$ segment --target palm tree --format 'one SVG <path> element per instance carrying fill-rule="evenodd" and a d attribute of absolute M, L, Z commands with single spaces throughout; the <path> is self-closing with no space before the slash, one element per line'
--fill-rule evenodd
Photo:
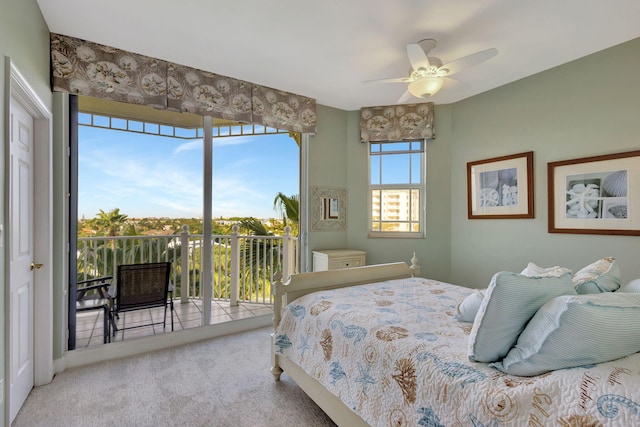
<path fill-rule="evenodd" d="M 241 256 L 244 261 L 244 264 L 249 266 L 254 272 L 256 267 L 258 267 L 256 256 L 256 254 L 265 254 L 267 264 L 271 264 L 272 256 L 271 251 L 267 249 L 268 245 L 266 241 L 254 239 L 248 239 L 248 244 L 246 238 L 241 247 Z M 240 229 L 249 235 L 258 236 L 273 236 L 273 233 L 268 231 L 265 225 L 258 219 L 252 217 L 241 220 L 239 224 Z"/>
<path fill-rule="evenodd" d="M 117 236 L 117 231 L 121 230 L 122 226 L 125 224 L 128 217 L 126 214 L 120 214 L 119 208 L 115 208 L 105 213 L 101 208 L 96 216 L 97 217 L 95 221 L 97 226 L 106 231 L 108 236 Z"/>
<path fill-rule="evenodd" d="M 240 229 L 248 234 L 258 236 L 269 236 L 274 235 L 268 231 L 265 225 L 259 220 L 255 218 L 251 217 L 240 220 L 239 225 Z"/>
<path fill-rule="evenodd" d="M 264 286 L 269 286 L 268 282 L 260 284 L 259 277 L 263 275 L 270 278 L 270 267 L 278 268 L 274 263 L 279 263 L 278 254 L 278 248 L 271 246 L 272 242 L 265 239 L 243 239 L 240 250 L 241 264 L 244 268 L 241 267 L 241 285 L 242 283 L 241 295 L 251 295 L 252 289 L 251 283 L 256 282 L 256 292 Z M 273 236 L 273 233 L 267 230 L 266 226 L 259 220 L 251 217 L 251 218 L 242 219 L 239 223 L 240 229 L 247 234 L 255 236 Z M 266 288 L 264 292 L 269 292 L 270 288 Z"/>
<path fill-rule="evenodd" d="M 292 235 L 298 235 L 299 213 L 299 195 L 286 196 L 282 192 L 278 192 L 274 200 L 274 209 L 278 211 L 282 216 L 284 225 L 288 225 L 286 221 L 289 221 L 292 228 Z"/>

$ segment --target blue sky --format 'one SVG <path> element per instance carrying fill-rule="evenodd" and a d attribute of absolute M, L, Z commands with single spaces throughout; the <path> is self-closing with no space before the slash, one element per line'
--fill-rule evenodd
<path fill-rule="evenodd" d="M 188 140 L 83 126 L 79 126 L 78 218 L 94 218 L 100 209 L 107 211 L 116 208 L 131 218 L 150 217 L 202 218 L 203 159 L 202 139 Z M 213 217 L 250 216 L 261 218 L 274 218 L 280 216 L 273 208 L 273 201 L 278 191 L 290 196 L 299 193 L 299 150 L 294 140 L 286 134 L 214 138 L 213 151 Z"/>

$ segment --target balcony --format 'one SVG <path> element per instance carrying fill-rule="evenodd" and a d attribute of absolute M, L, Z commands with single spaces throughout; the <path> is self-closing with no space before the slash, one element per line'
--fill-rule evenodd
<path fill-rule="evenodd" d="M 174 322 L 176 331 L 190 328 L 268 314 L 273 312 L 273 298 L 271 294 L 272 275 L 281 270 L 284 277 L 299 271 L 297 263 L 298 244 L 287 226 L 284 236 L 266 236 L 240 235 L 236 225 L 230 235 L 212 235 L 211 268 L 211 292 L 205 292 L 202 276 L 204 245 L 202 235 L 189 234 L 188 228 L 184 225 L 181 234 L 168 236 L 114 236 L 78 238 L 77 249 L 77 281 L 106 276 L 116 277 L 117 266 L 123 264 L 168 261 L 172 264 L 171 276 L 175 309 Z M 78 313 L 76 317 L 76 348 L 91 347 L 102 344 L 102 311 Z M 164 309 L 151 309 L 121 314 L 117 323 L 126 325 L 145 324 L 162 317 Z M 164 331 L 161 324 L 117 332 L 112 342 L 172 331 L 169 326 Z"/>

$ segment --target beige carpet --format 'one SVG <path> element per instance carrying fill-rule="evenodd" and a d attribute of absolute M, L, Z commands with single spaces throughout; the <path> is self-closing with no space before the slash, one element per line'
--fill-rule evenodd
<path fill-rule="evenodd" d="M 277 383 L 270 372 L 270 327 L 256 330 L 217 338 L 176 348 L 64 371 L 56 376 L 51 383 L 34 389 L 12 425 L 16 427 L 29 426 L 65 427 L 78 426 L 235 426 L 275 427 L 296 426 L 336 426 L 285 373 Z"/>

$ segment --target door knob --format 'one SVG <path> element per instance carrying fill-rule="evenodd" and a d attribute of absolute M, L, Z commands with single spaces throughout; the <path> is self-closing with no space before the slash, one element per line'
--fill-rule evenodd
<path fill-rule="evenodd" d="M 30 265 L 30 270 L 39 269 L 44 265 L 41 263 L 37 263 L 31 262 Z"/>

